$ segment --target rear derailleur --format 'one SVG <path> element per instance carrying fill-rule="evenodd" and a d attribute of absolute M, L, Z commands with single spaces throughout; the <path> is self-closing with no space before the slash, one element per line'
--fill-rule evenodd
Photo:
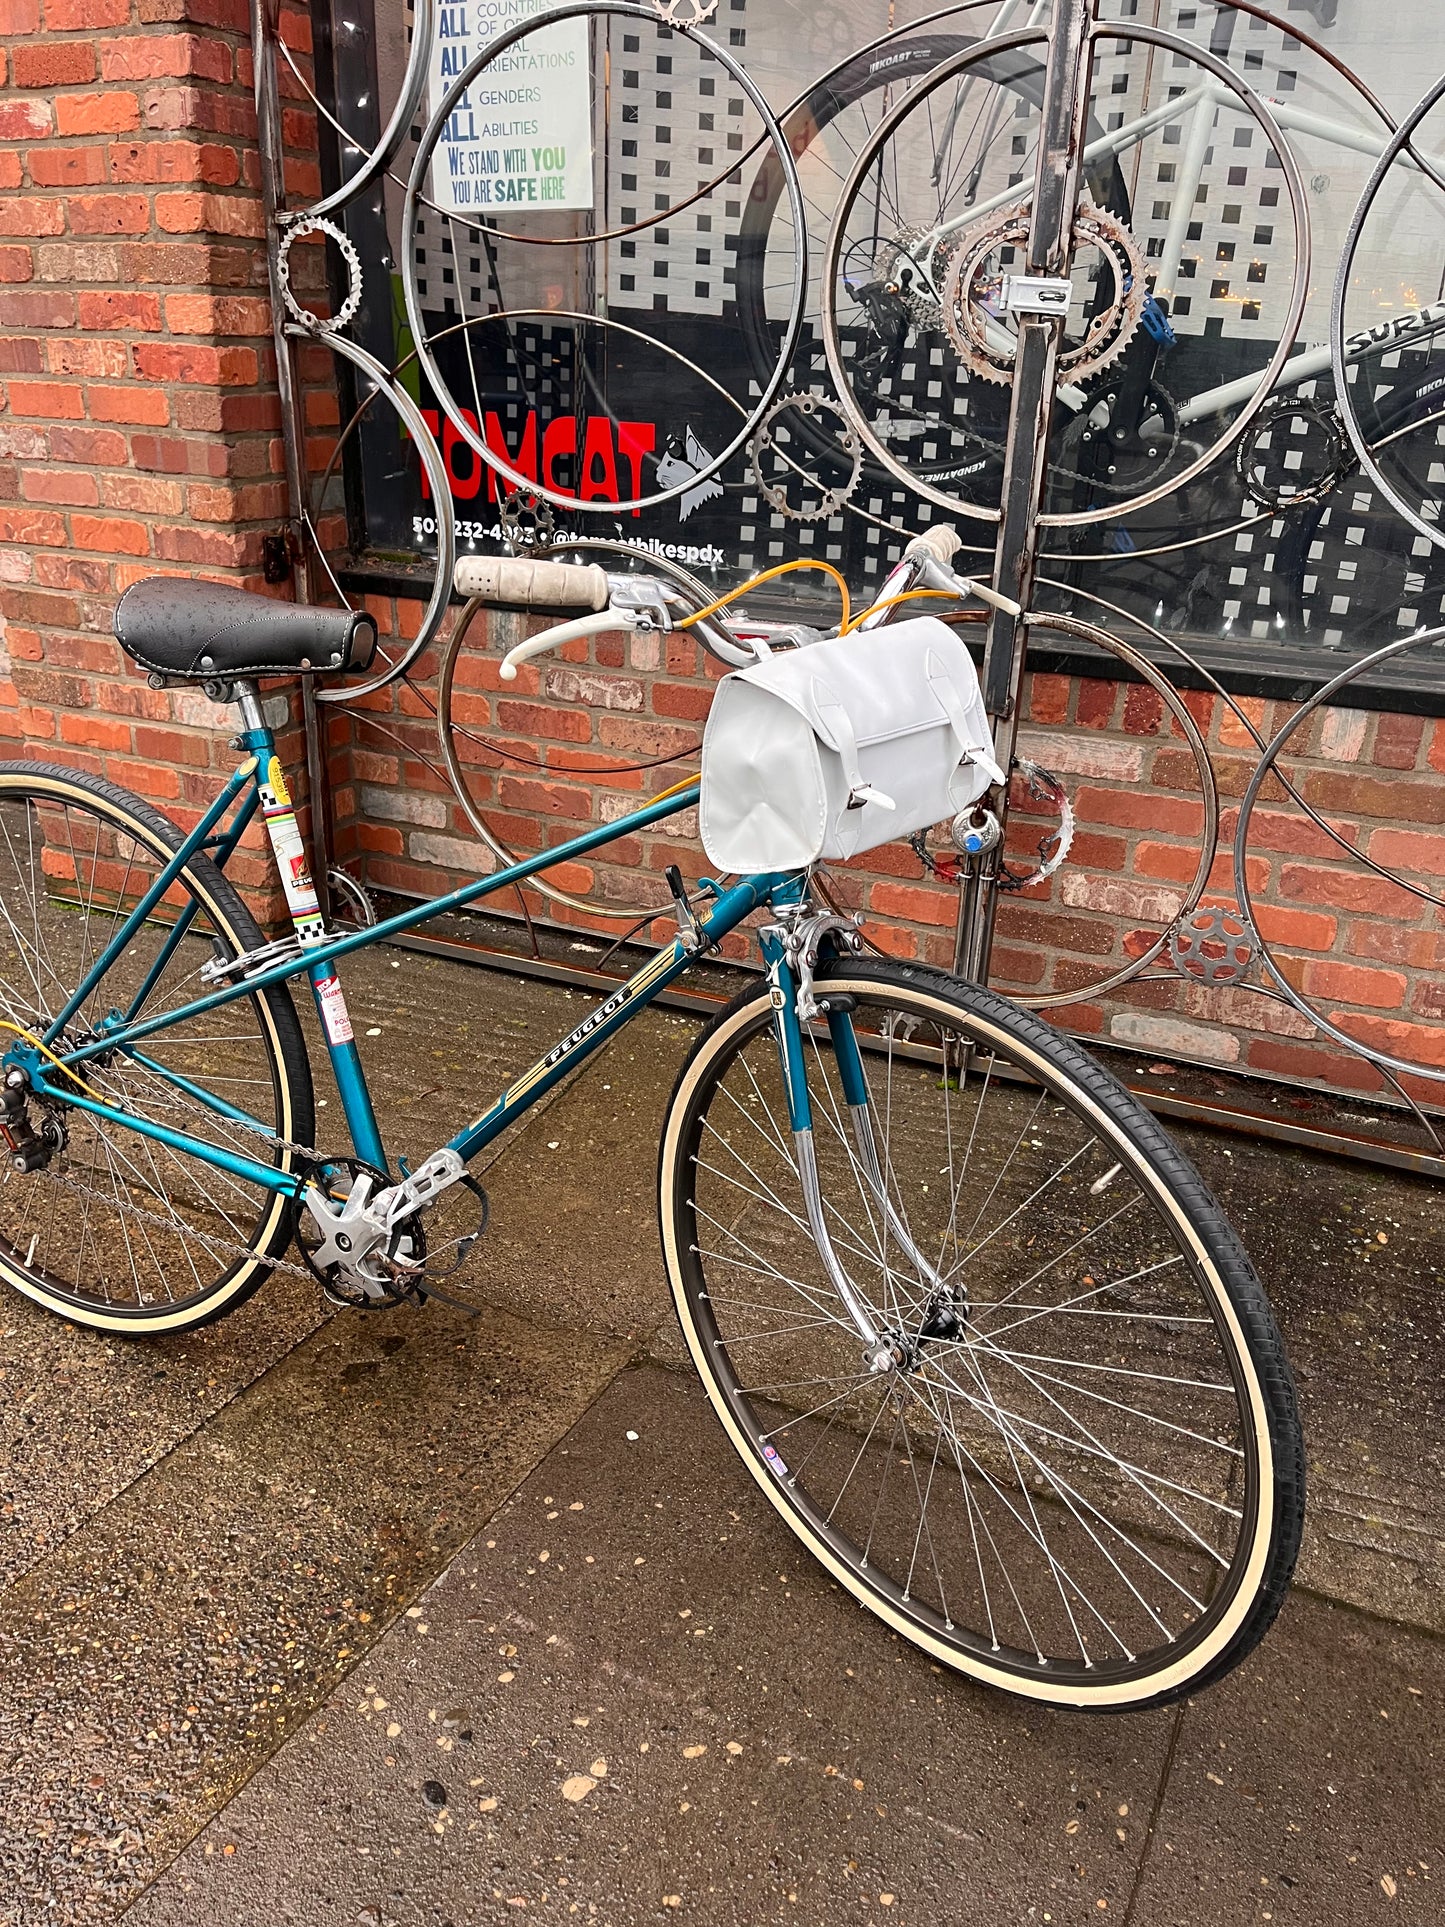
<path fill-rule="evenodd" d="M 352 1156 L 316 1159 L 299 1201 L 297 1244 L 306 1263 L 333 1302 L 358 1309 L 383 1309 L 414 1299 L 447 1295 L 436 1291 L 435 1279 L 457 1270 L 487 1225 L 487 1196 L 455 1152 L 442 1149 L 397 1183 L 378 1167 Z M 470 1191 L 480 1208 L 475 1228 L 446 1243 L 456 1256 L 445 1266 L 430 1258 L 421 1213 L 456 1183 Z"/>
<path fill-rule="evenodd" d="M 22 1175 L 42 1171 L 57 1153 L 66 1150 L 68 1134 L 62 1106 L 33 1092 L 25 1072 L 17 1066 L 9 1069 L 0 1085 L 0 1140 L 8 1150 L 12 1167 Z M 34 1103 L 39 1117 L 32 1117 L 30 1106 Z"/>

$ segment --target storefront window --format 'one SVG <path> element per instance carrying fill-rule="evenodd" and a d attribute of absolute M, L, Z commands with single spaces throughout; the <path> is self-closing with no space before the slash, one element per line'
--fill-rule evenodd
<path fill-rule="evenodd" d="M 1010 395 L 1011 333 L 988 290 L 1019 265 L 1046 78 L 1030 0 L 991 0 L 935 16 L 880 0 L 723 0 L 702 32 L 738 64 L 781 119 L 798 167 L 808 258 L 800 334 L 786 354 L 799 239 L 786 179 L 760 114 L 723 60 L 667 25 L 600 13 L 534 30 L 467 92 L 408 224 L 400 186 L 349 216 L 371 291 L 360 325 L 367 346 L 394 366 L 414 351 L 400 275 L 410 261 L 427 350 L 473 432 L 520 477 L 553 491 L 558 528 L 660 548 L 717 590 L 788 556 L 835 562 L 858 590 L 878 581 L 919 526 L 952 519 L 981 560 L 991 557 Z M 1445 558 L 1361 472 L 1336 405 L 1329 350 L 1331 292 L 1350 219 L 1389 131 L 1370 93 L 1398 118 L 1437 62 L 1431 0 L 1399 0 L 1390 10 L 1296 0 L 1276 18 L 1177 0 L 1106 0 L 1102 14 L 1119 32 L 1096 47 L 1069 311 L 1049 448 L 1039 596 L 1098 615 L 1098 598 L 1226 658 L 1335 662 L 1445 618 Z M 1432 179 L 1430 156 L 1445 153 L 1444 111 L 1382 187 L 1354 258 L 1343 314 L 1352 395 L 1362 431 L 1428 523 L 1441 488 L 1445 381 L 1445 187 Z M 365 415 L 349 459 L 353 547 L 368 561 L 427 554 L 436 524 L 417 460 L 389 410 Z M 409 8 L 382 0 L 359 34 L 329 10 L 338 115 L 365 141 L 369 111 L 392 98 L 408 51 Z M 413 361 L 406 376 L 442 437 L 465 552 L 498 546 L 505 492 Z M 489 33 L 520 19 L 527 0 L 464 0 L 440 11 L 433 100 Z M 1269 395 L 1241 437 L 1229 434 L 1269 376 Z M 718 474 L 708 464 L 746 429 L 753 430 Z M 805 606 L 828 592 L 792 576 Z M 1004 39 L 980 60 L 972 49 L 990 31 Z"/>

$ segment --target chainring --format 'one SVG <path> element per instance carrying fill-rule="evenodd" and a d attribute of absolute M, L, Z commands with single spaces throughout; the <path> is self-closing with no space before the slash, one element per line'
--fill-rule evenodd
<path fill-rule="evenodd" d="M 940 322 L 967 369 L 983 379 L 1005 384 L 1013 380 L 1015 349 L 990 338 L 985 300 L 994 282 L 982 273 L 990 256 L 1003 247 L 1026 248 L 1031 234 L 1031 204 L 1024 200 L 963 231 L 952 253 L 944 285 Z M 1149 292 L 1145 259 L 1133 234 L 1116 216 L 1084 199 L 1076 210 L 1072 226 L 1072 249 L 1092 244 L 1108 263 L 1113 280 L 1113 299 L 1090 320 L 1082 340 L 1060 348 L 1056 361 L 1056 382 L 1077 385 L 1085 382 L 1117 361 L 1137 330 Z"/>
<path fill-rule="evenodd" d="M 296 1218 L 295 1243 L 305 1263 L 333 1302 L 353 1309 L 387 1310 L 417 1295 L 423 1283 L 427 1240 L 418 1216 L 412 1215 L 395 1229 L 385 1251 L 370 1253 L 359 1262 L 374 1267 L 368 1271 L 345 1269 L 340 1263 L 322 1267 L 314 1261 L 315 1246 L 307 1243 L 308 1214 L 301 1199 Z M 338 1199 L 347 1197 L 356 1179 L 364 1174 L 376 1181 L 376 1190 L 395 1182 L 388 1173 L 367 1161 L 351 1156 L 316 1158 L 310 1177 Z M 347 1172 L 351 1180 L 343 1188 L 336 1183 L 336 1173 Z"/>

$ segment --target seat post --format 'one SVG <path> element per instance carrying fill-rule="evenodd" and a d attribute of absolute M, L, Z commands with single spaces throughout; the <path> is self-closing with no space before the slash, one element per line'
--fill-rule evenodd
<path fill-rule="evenodd" d="M 262 710 L 257 687 L 254 681 L 247 679 L 239 679 L 232 682 L 233 699 L 239 708 L 243 724 L 248 732 L 269 734 Z"/>

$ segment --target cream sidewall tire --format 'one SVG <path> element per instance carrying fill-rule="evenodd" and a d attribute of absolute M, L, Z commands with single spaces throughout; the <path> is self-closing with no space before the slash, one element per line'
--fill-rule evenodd
<path fill-rule="evenodd" d="M 211 1291 L 180 1306 L 151 1312 L 110 1313 L 101 1305 L 87 1306 L 51 1289 L 12 1261 L 0 1247 L 0 1280 L 51 1312 L 85 1327 L 132 1336 L 157 1335 L 211 1321 L 235 1299 L 246 1297 L 274 1260 L 266 1255 L 243 1261 Z M 13 770 L 0 773 L 0 800 L 12 794 L 44 795 L 94 812 L 165 860 L 175 853 L 142 818 L 132 816 L 107 796 L 69 781 L 38 764 L 33 775 Z M 280 1136 L 294 1137 L 295 1108 L 281 1040 L 267 999 L 255 997 L 252 1004 L 266 1032 L 283 1108 Z M 188 865 L 185 873 L 190 889 L 241 955 L 246 946 L 232 927 L 230 917 Z M 277 1194 L 253 1240 L 264 1251 L 270 1246 L 289 1207 L 289 1201 Z"/>
<path fill-rule="evenodd" d="M 1066 1686 L 996 1666 L 935 1638 L 926 1629 L 859 1582 L 858 1575 L 810 1530 L 761 1461 L 715 1382 L 702 1338 L 693 1320 L 673 1211 L 681 1125 L 700 1083 L 737 1036 L 769 1009 L 766 991 L 731 1013 L 708 1034 L 678 1083 L 666 1118 L 659 1172 L 659 1217 L 669 1282 L 686 1342 L 715 1412 L 759 1488 L 808 1550 L 863 1606 L 944 1665 L 1010 1693 L 1058 1705 L 1116 1711 L 1178 1693 L 1223 1656 L 1253 1610 L 1265 1573 L 1274 1526 L 1274 1455 L 1267 1412 L 1249 1346 L 1231 1297 L 1189 1217 L 1120 1124 L 1078 1084 L 1071 1086 L 1075 1099 L 1175 1226 L 1207 1282 L 1244 1371 L 1258 1460 L 1258 1503 L 1253 1541 L 1230 1605 L 1204 1638 L 1175 1663 L 1138 1679 L 1095 1688 Z M 1061 1072 L 1017 1035 L 926 990 L 896 982 L 892 994 L 984 1041 L 995 1041 L 1009 1058 L 1036 1068 L 1044 1082 L 1057 1086 Z M 876 999 L 884 985 L 877 978 L 851 979 L 841 968 L 828 974 L 828 989 Z"/>

